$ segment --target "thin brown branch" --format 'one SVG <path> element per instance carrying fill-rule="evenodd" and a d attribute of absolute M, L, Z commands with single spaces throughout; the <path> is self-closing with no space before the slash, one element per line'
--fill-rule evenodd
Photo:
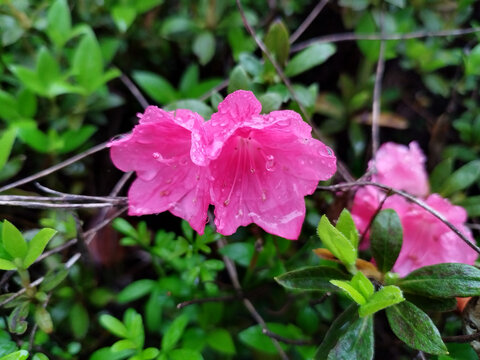
<path fill-rule="evenodd" d="M 3 202 L 13 201 L 20 202 L 40 202 L 51 203 L 64 202 L 68 204 L 69 202 L 82 201 L 85 203 L 94 202 L 102 202 L 106 204 L 115 205 L 124 205 L 128 199 L 125 197 L 113 197 L 107 196 L 103 197 L 97 196 L 90 196 L 69 194 L 65 194 L 65 195 L 53 197 L 39 196 L 8 195 L 0 195 L 0 201 Z"/>
<path fill-rule="evenodd" d="M 102 150 L 106 148 L 109 142 L 104 142 L 70 158 L 51 167 L 41 171 L 33 175 L 27 177 L 6 185 L 0 188 L 0 193 L 5 191 L 33 181 L 46 176 L 61 169 L 70 165 L 82 159 Z"/>
<path fill-rule="evenodd" d="M 378 149 L 379 145 L 379 123 L 381 100 L 382 78 L 383 78 L 384 68 L 385 58 L 384 60 L 385 45 L 385 41 L 381 39 L 378 58 L 375 79 L 372 108 L 372 150 L 373 168 L 375 172 L 376 170 L 375 155 Z M 380 31 L 383 35 L 383 30 L 384 14 L 382 9 L 380 16 Z"/>
<path fill-rule="evenodd" d="M 225 295 L 227 296 L 210 297 L 206 298 L 194 299 L 182 302 L 176 305 L 177 309 L 181 309 L 183 308 L 191 305 L 204 303 L 211 302 L 224 302 L 239 299 L 239 297 L 235 295 Z"/>
<path fill-rule="evenodd" d="M 316 43 L 352 41 L 364 40 L 371 41 L 375 41 L 382 40 L 386 41 L 403 40 L 422 38 L 439 37 L 460 36 L 480 32 L 480 28 L 476 27 L 471 27 L 473 28 L 447 30 L 428 32 L 430 31 L 418 31 L 401 34 L 366 34 L 346 33 L 334 34 L 313 38 L 291 47 L 291 52 L 298 52 Z"/>
<path fill-rule="evenodd" d="M 148 101 L 146 99 L 143 95 L 138 88 L 129 77 L 124 74 L 122 74 L 120 78 L 120 79 L 139 103 L 144 109 L 148 107 L 149 105 Z"/>
<path fill-rule="evenodd" d="M 461 231 L 450 222 L 441 214 L 431 207 L 424 202 L 409 194 L 403 191 L 395 189 L 385 185 L 373 182 L 367 181 L 356 181 L 358 182 L 344 183 L 327 186 L 318 186 L 317 189 L 321 190 L 334 191 L 353 188 L 354 187 L 373 186 L 377 187 L 381 189 L 403 197 L 421 207 L 430 213 L 437 218 L 446 225 L 459 237 L 471 248 L 479 254 L 480 254 L 480 248 L 469 240 Z"/>
<path fill-rule="evenodd" d="M 289 40 L 290 44 L 294 43 L 301 35 L 307 29 L 322 10 L 325 7 L 329 0 L 322 0 L 317 3 L 317 4 L 312 11 L 297 29 L 292 35 Z"/>
<path fill-rule="evenodd" d="M 117 206 L 121 206 L 123 204 L 98 203 L 53 203 L 29 201 L 0 201 L 0 205 L 24 207 L 38 209 L 87 209 L 108 208 Z"/>
<path fill-rule="evenodd" d="M 200 102 L 201 101 L 204 101 L 208 99 L 213 93 L 220 91 L 227 87 L 229 82 L 229 79 L 224 79 L 220 84 L 208 91 L 204 94 L 199 97 Z"/>
<path fill-rule="evenodd" d="M 381 201 L 375 212 L 371 218 L 367 226 L 363 232 L 362 234 L 359 242 L 362 243 L 365 238 L 368 231 L 372 226 L 373 222 L 374 221 L 376 217 L 382 209 L 385 202 L 391 194 L 388 190 L 384 197 Z"/>
<path fill-rule="evenodd" d="M 473 334 L 467 335 L 450 336 L 446 336 L 442 337 L 442 341 L 446 342 L 467 343 L 478 340 L 480 340 L 480 331 Z"/>
<path fill-rule="evenodd" d="M 239 297 L 241 297 L 245 307 L 253 318 L 259 324 L 263 331 L 269 331 L 266 323 L 262 317 L 255 308 L 249 299 L 243 297 L 243 290 L 240 284 L 237 271 L 235 265 L 231 259 L 226 256 L 223 256 L 223 261 L 233 285 Z M 287 360 L 289 359 L 277 340 L 278 339 L 272 338 L 272 341 L 279 355 L 283 360 Z M 221 248 L 226 245 L 225 239 L 222 236 L 217 242 L 218 247 Z"/>

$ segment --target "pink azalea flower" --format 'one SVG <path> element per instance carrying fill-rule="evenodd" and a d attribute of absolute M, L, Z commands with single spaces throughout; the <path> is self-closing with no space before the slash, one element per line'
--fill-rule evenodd
<path fill-rule="evenodd" d="M 219 233 L 226 235 L 233 234 L 239 226 L 255 223 L 270 233 L 290 239 L 298 239 L 305 214 L 304 196 L 311 194 L 315 191 L 319 181 L 329 179 L 336 172 L 336 159 L 332 151 L 325 145 L 311 136 L 311 127 L 294 111 L 277 111 L 261 116 L 261 105 L 252 92 L 239 90 L 229 95 L 219 106 L 218 111 L 205 125 L 207 135 L 210 141 L 205 154 L 210 159 L 211 187 L 212 202 L 215 206 L 215 222 Z"/>
<path fill-rule="evenodd" d="M 372 175 L 372 180 L 399 190 L 404 190 L 416 196 L 427 196 L 429 192 L 429 186 L 427 174 L 425 168 L 425 157 L 422 151 L 416 142 L 411 142 L 408 147 L 403 145 L 387 142 L 380 147 L 376 155 L 376 173 Z M 370 161 L 369 168 L 373 168 L 373 161 Z"/>
<path fill-rule="evenodd" d="M 450 262 L 463 263 L 473 265 L 477 257 L 477 253 L 467 245 L 452 231 L 442 222 L 424 209 L 414 204 L 410 204 L 410 210 L 401 217 L 404 235 L 402 248 L 393 270 L 403 276 L 420 267 L 436 264 Z M 464 226 L 467 216 L 466 212 L 462 207 L 453 205 L 447 200 L 436 194 L 432 194 L 425 201 L 428 205 L 443 215 L 466 236 L 474 243 L 470 230 Z"/>
<path fill-rule="evenodd" d="M 188 110 L 179 110 L 168 112 L 151 105 L 140 118 L 139 125 L 135 126 L 132 133 L 118 140 L 112 141 L 109 145 L 111 149 L 111 158 L 115 166 L 124 171 L 135 171 L 137 176 L 130 188 L 128 193 L 129 205 L 129 215 L 136 215 L 153 214 L 168 211 L 188 221 L 197 232 L 203 233 L 207 217 L 207 211 L 210 200 L 209 196 L 208 167 L 198 165 L 205 165 L 206 160 L 202 144 L 203 132 L 203 119 L 197 114 Z"/>

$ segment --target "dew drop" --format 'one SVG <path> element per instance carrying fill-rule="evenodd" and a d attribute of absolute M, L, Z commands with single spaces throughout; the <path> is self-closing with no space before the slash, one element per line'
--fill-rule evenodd
<path fill-rule="evenodd" d="M 156 159 L 157 159 L 161 158 L 161 156 L 158 152 L 154 152 L 153 154 L 153 158 Z"/>
<path fill-rule="evenodd" d="M 237 214 L 235 216 L 237 219 L 243 215 L 243 210 L 241 209 L 239 209 Z"/>
<path fill-rule="evenodd" d="M 255 169 L 254 168 L 250 168 L 250 171 L 253 175 L 255 173 Z"/>
<path fill-rule="evenodd" d="M 262 192 L 261 199 L 262 197 L 262 201 L 266 201 L 266 197 L 267 199 L 265 192 Z"/>
<path fill-rule="evenodd" d="M 225 200 L 223 204 L 224 206 L 228 206 L 228 205 L 230 202 L 230 200 L 228 199 L 226 200 Z"/>
<path fill-rule="evenodd" d="M 275 159 L 273 155 L 267 155 L 266 168 L 267 171 L 274 171 L 275 169 Z"/>

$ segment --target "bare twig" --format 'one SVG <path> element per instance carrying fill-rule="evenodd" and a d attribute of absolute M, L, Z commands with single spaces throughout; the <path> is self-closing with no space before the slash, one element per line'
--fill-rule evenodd
<path fill-rule="evenodd" d="M 212 297 L 196 299 L 194 299 L 177 304 L 177 309 L 181 309 L 183 308 L 191 305 L 204 303 L 211 302 L 222 302 L 234 300 L 239 299 L 239 297 L 235 295 L 225 295 L 227 296 Z"/>
<path fill-rule="evenodd" d="M 122 74 L 120 78 L 123 83 L 129 90 L 135 98 L 143 108 L 147 108 L 149 105 L 148 101 L 146 99 L 135 84 L 131 81 L 129 77 L 124 74 Z"/>
<path fill-rule="evenodd" d="M 441 337 L 444 342 L 448 342 L 465 343 L 471 342 L 476 340 L 480 340 L 480 331 L 473 334 L 468 335 L 448 336 Z"/>
<path fill-rule="evenodd" d="M 364 34 L 348 33 L 334 34 L 313 38 L 291 47 L 291 52 L 297 52 L 306 48 L 316 43 L 334 42 L 353 41 L 363 40 L 374 41 L 382 40 L 386 41 L 403 40 L 432 37 L 437 37 L 460 36 L 480 32 L 480 28 L 476 27 L 471 28 L 447 30 L 430 32 L 428 31 L 419 31 L 401 34 Z"/>
<path fill-rule="evenodd" d="M 91 196 L 68 194 L 63 195 L 55 197 L 35 196 L 11 195 L 0 195 L 0 201 L 3 202 L 13 201 L 20 202 L 40 202 L 51 203 L 64 202 L 68 204 L 69 202 L 74 203 L 77 201 L 82 201 L 85 203 L 90 203 L 101 202 L 106 204 L 115 205 L 122 205 L 126 203 L 127 199 L 126 197 L 113 197 L 107 196 L 103 197 L 97 196 Z"/>
<path fill-rule="evenodd" d="M 242 300 L 245 307 L 258 324 L 262 327 L 262 331 L 266 331 L 270 333 L 266 323 L 262 317 L 255 308 L 252 303 L 248 299 L 243 297 L 243 290 L 240 284 L 237 271 L 235 265 L 231 259 L 226 256 L 222 256 L 223 260 L 228 273 L 234 287 L 239 297 L 243 298 Z M 271 337 L 273 343 L 278 353 L 283 360 L 288 360 L 288 357 L 284 351 L 281 347 L 279 343 L 275 338 Z M 216 241 L 219 248 L 225 247 L 226 243 L 223 237 Z"/>
<path fill-rule="evenodd" d="M 6 185 L 0 188 L 0 193 L 5 191 L 33 181 L 46 176 L 61 169 L 70 165 L 82 159 L 102 150 L 106 148 L 109 142 L 104 142 L 85 151 L 70 158 L 51 167 L 32 175 L 25 178 Z"/>
<path fill-rule="evenodd" d="M 372 110 L 372 152 L 373 168 L 375 172 L 376 169 L 375 155 L 378 149 L 379 145 L 379 121 L 381 101 L 381 95 L 382 81 L 384 69 L 384 61 L 385 41 L 381 39 L 376 71 L 374 88 Z M 380 16 L 380 31 L 383 35 L 383 28 L 384 14 L 382 9 Z"/>
<path fill-rule="evenodd" d="M 85 209 L 108 208 L 122 205 L 121 204 L 101 203 L 53 203 L 29 201 L 0 201 L 0 205 L 15 206 L 31 208 L 40 209 Z"/>
<path fill-rule="evenodd" d="M 431 207 L 424 202 L 409 194 L 403 191 L 395 189 L 385 185 L 374 182 L 366 181 L 356 181 L 358 182 L 344 183 L 327 186 L 318 186 L 317 189 L 330 191 L 334 191 L 352 188 L 355 187 L 370 186 L 374 186 L 393 194 L 399 195 L 421 207 L 430 213 L 437 218 L 446 225 L 458 236 L 471 248 L 479 254 L 480 254 L 480 248 L 469 240 L 461 231 L 450 222 L 441 214 Z"/>
<path fill-rule="evenodd" d="M 229 82 L 229 79 L 225 79 L 218 85 L 207 92 L 201 96 L 199 98 L 200 101 L 204 101 L 208 99 L 212 94 L 218 91 L 220 91 L 227 87 Z"/>
<path fill-rule="evenodd" d="M 310 14 L 307 17 L 292 35 L 289 40 L 291 44 L 294 43 L 309 26 L 322 10 L 328 2 L 330 0 L 320 0 Z"/>

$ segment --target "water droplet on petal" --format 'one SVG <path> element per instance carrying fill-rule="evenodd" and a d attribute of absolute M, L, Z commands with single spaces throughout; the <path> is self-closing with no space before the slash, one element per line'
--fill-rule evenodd
<path fill-rule="evenodd" d="M 224 206 L 228 206 L 228 205 L 230 202 L 230 200 L 228 199 L 226 200 L 225 200 L 223 204 Z"/>
<path fill-rule="evenodd" d="M 161 158 L 161 156 L 158 152 L 154 152 L 153 154 L 153 158 L 156 159 L 157 159 Z"/>
<path fill-rule="evenodd" d="M 275 159 L 273 155 L 267 155 L 266 168 L 267 171 L 274 171 L 275 169 Z"/>
<path fill-rule="evenodd" d="M 255 173 L 255 169 L 254 168 L 250 168 L 250 171 L 253 175 Z"/>
<path fill-rule="evenodd" d="M 265 192 L 262 192 L 261 199 L 262 197 L 262 201 L 266 201 L 266 197 L 267 199 Z"/>

